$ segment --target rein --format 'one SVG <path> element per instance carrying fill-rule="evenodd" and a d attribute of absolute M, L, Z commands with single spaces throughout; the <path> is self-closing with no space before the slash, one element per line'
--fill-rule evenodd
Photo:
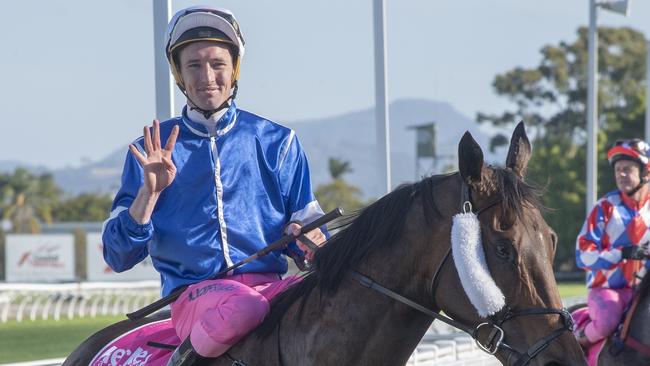
<path fill-rule="evenodd" d="M 422 313 L 467 333 L 473 338 L 480 349 L 489 354 L 494 355 L 500 350 L 507 350 L 519 356 L 513 366 L 521 366 L 528 365 L 530 361 L 553 341 L 564 333 L 573 329 L 573 321 L 570 314 L 566 309 L 546 308 L 533 308 L 514 311 L 507 306 L 497 314 L 490 316 L 488 321 L 481 323 L 475 327 L 469 327 L 449 317 L 440 314 L 383 286 L 371 278 L 357 271 L 351 270 L 351 277 L 363 286 L 378 292 L 410 307 Z M 506 343 L 505 334 L 502 327 L 505 322 L 519 316 L 546 315 L 559 314 L 563 325 L 537 341 L 524 352 L 520 352 Z M 472 207 L 469 188 L 463 181 L 461 191 L 461 212 L 472 212 Z M 451 246 L 431 280 L 432 292 L 439 272 L 451 253 Z M 488 204 L 475 212 L 477 216 L 500 203 L 500 198 Z M 478 331 L 484 328 L 490 332 L 484 344 L 478 338 Z"/>

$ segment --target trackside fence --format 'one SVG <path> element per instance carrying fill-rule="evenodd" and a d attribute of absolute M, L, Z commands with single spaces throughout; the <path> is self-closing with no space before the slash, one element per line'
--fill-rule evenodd
<path fill-rule="evenodd" d="M 0 284 L 0 323 L 4 323 L 10 320 L 21 322 L 26 320 L 49 319 L 59 320 L 63 318 L 70 319 L 81 317 L 91 317 L 124 314 L 137 309 L 154 301 L 160 296 L 159 281 L 143 281 L 139 282 L 117 283 L 113 282 L 53 284 L 30 284 L 12 283 Z"/>

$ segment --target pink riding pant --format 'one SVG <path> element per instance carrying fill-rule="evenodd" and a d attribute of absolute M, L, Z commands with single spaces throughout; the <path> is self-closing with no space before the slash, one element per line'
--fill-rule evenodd
<path fill-rule="evenodd" d="M 585 335 L 590 342 L 594 343 L 608 336 L 615 331 L 620 321 L 626 307 L 630 302 L 633 296 L 633 290 L 629 288 L 614 289 L 606 288 L 595 288 L 590 291 L 588 297 L 588 307 L 590 320 L 585 327 Z"/>
<path fill-rule="evenodd" d="M 201 355 L 207 357 L 216 357 L 224 353 L 231 347 L 261 323 L 269 311 L 269 300 L 291 285 L 299 281 L 299 277 L 291 276 L 281 280 L 279 274 L 269 274 L 247 273 L 232 276 L 216 280 L 208 280 L 189 286 L 171 306 L 171 319 L 177 334 L 181 340 L 190 335 L 191 342 L 197 352 Z"/>

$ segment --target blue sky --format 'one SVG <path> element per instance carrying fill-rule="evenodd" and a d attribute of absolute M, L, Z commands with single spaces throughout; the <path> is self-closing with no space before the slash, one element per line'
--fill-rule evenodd
<path fill-rule="evenodd" d="M 155 118 L 153 54 L 152 0 L 61 0 L 19 1 L 0 1 L 0 58 L 0 102 L 3 137 L 0 146 L 0 160 L 15 160 L 52 167 L 75 166 L 86 160 L 98 160 L 126 144 L 141 134 L 141 127 Z M 588 0 L 387 0 L 388 100 L 414 97 L 448 102 L 465 115 L 474 119 L 477 111 L 498 113 L 509 105 L 494 94 L 490 85 L 495 75 L 517 66 L 529 67 L 538 64 L 540 48 L 545 44 L 575 40 L 576 29 L 588 23 Z M 374 103 L 372 16 L 372 0 L 302 1 L 298 0 L 194 1 L 174 0 L 174 10 L 197 4 L 212 4 L 232 9 L 239 21 L 247 44 L 238 99 L 239 106 L 280 122 L 323 117 L 371 107 Z M 631 15 L 626 17 L 600 10 L 599 25 L 630 26 L 650 35 L 650 0 L 631 0 Z"/>

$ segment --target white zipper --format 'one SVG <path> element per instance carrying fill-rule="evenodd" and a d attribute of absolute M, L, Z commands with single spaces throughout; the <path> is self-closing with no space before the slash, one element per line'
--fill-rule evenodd
<path fill-rule="evenodd" d="M 216 138 L 212 135 L 210 138 L 212 157 L 215 165 L 214 176 L 216 188 L 217 202 L 217 212 L 220 229 L 223 255 L 226 262 L 227 268 L 233 265 L 230 255 L 229 247 L 227 237 L 227 228 L 223 212 L 223 187 L 220 176 L 220 161 L 216 143 Z"/>

